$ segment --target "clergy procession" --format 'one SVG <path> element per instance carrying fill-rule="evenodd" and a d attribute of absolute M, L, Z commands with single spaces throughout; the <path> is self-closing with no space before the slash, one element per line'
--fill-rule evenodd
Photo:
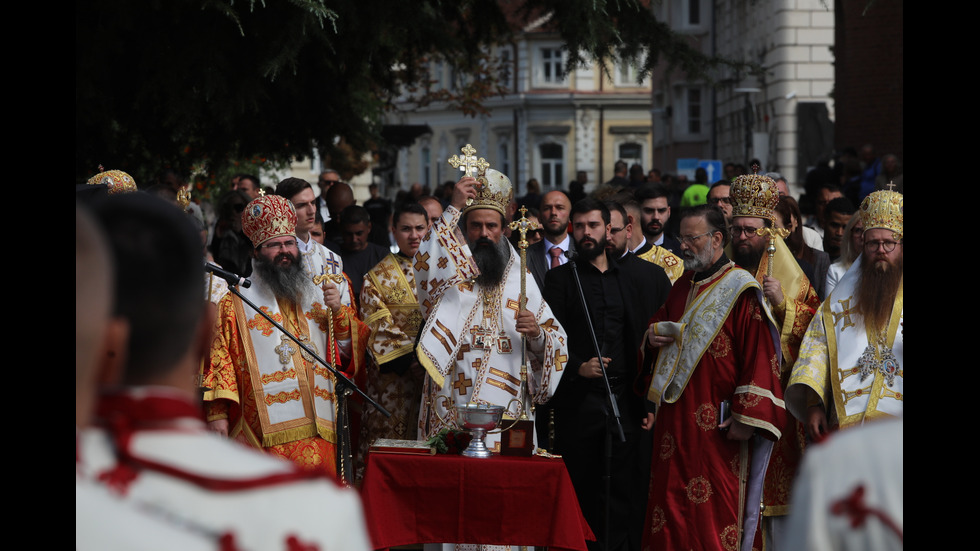
<path fill-rule="evenodd" d="M 555 186 L 534 200 L 515 196 L 512 179 L 468 144 L 443 164 L 457 176 L 442 196 L 406 193 L 395 204 L 377 195 L 360 207 L 337 171 L 324 171 L 318 184 L 288 177 L 265 193 L 253 176 L 228 226 L 209 226 L 183 188 L 175 201 L 142 190 L 124 170 L 101 171 L 76 191 L 76 549 L 362 550 L 395 546 L 408 549 L 757 550 L 902 548 L 903 304 L 903 195 L 887 184 L 852 201 L 830 197 L 809 225 L 779 174 L 728 175 L 691 203 L 682 183 L 611 181 L 579 198 Z"/>

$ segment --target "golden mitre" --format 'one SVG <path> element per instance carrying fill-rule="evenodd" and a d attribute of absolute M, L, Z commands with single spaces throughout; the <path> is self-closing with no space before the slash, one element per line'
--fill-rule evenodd
<path fill-rule="evenodd" d="M 477 196 L 464 207 L 463 214 L 475 209 L 492 209 L 507 217 L 507 208 L 513 196 L 513 187 L 509 178 L 504 174 L 489 167 L 489 163 L 483 157 L 477 158 L 475 148 L 468 144 L 461 149 L 462 157 L 455 155 L 448 160 L 450 165 L 461 170 L 467 175 L 474 176 L 481 185 L 477 189 Z"/>
<path fill-rule="evenodd" d="M 757 174 L 737 176 L 731 187 L 730 195 L 733 208 L 732 217 L 755 217 L 767 219 L 775 224 L 775 209 L 779 199 L 778 189 L 774 181 L 769 177 Z"/>
<path fill-rule="evenodd" d="M 108 194 L 128 193 L 137 191 L 137 186 L 133 178 L 126 172 L 119 170 L 104 170 L 102 166 L 99 167 L 100 172 L 87 181 L 88 185 L 106 184 L 108 189 Z"/>
<path fill-rule="evenodd" d="M 890 230 L 895 233 L 897 239 L 903 239 L 903 194 L 890 190 L 880 190 L 870 194 L 861 202 L 860 211 L 865 231 L 878 228 Z"/>

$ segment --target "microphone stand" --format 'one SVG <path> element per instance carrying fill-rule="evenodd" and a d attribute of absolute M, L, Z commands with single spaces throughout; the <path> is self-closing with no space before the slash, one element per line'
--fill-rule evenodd
<path fill-rule="evenodd" d="M 253 310 L 258 313 L 303 350 L 331 372 L 334 376 L 335 382 L 334 394 L 337 401 L 337 424 L 340 429 L 337 436 L 341 440 L 338 451 L 340 456 L 351 456 L 349 433 L 349 425 L 346 404 L 347 396 L 355 392 L 387 418 L 392 414 L 370 397 L 353 382 L 335 368 L 331 362 L 327 362 L 269 315 L 247 298 L 242 295 L 235 285 L 229 285 L 229 291 L 238 297 Z M 342 468 L 337 470 L 341 481 L 349 485 L 352 477 L 351 462 L 349 458 L 346 462 L 341 461 Z M 346 441 L 346 450 L 344 445 Z"/>
<path fill-rule="evenodd" d="M 584 313 L 601 371 L 606 391 L 606 396 L 608 404 L 606 430 L 604 448 L 604 466 L 605 470 L 603 478 L 605 495 L 604 506 L 604 537 L 603 548 L 609 550 L 610 525 L 612 442 L 612 430 L 614 427 L 621 443 L 626 443 L 626 438 L 622 426 L 621 417 L 616 400 L 611 388 L 601 352 L 584 295 L 575 260 L 577 253 L 566 250 L 565 255 L 568 259 Z"/>

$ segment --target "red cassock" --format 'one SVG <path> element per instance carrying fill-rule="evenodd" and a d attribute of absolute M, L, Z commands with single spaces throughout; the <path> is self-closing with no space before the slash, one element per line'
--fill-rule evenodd
<path fill-rule="evenodd" d="M 718 429 L 720 402 L 730 399 L 733 418 L 756 428 L 754 433 L 772 441 L 777 440 L 786 420 L 778 359 L 771 323 L 763 311 L 756 290 L 748 289 L 738 297 L 717 335 L 707 347 L 682 394 L 674 403 L 662 402 L 656 414 L 651 482 L 644 537 L 644 549 L 684 550 L 691 549 L 732 551 L 740 548 L 743 526 L 757 531 L 758 522 L 746 522 L 747 514 L 758 516 L 760 501 L 746 505 L 747 488 L 744 478 L 750 471 L 752 445 L 730 439 Z M 665 304 L 650 321 L 680 321 L 690 298 L 709 292 L 725 273 L 733 268 L 729 265 L 707 280 L 693 284 L 693 272 L 687 272 L 675 283 Z M 643 373 L 650 373 L 657 357 L 657 349 L 647 347 L 642 362 Z"/>

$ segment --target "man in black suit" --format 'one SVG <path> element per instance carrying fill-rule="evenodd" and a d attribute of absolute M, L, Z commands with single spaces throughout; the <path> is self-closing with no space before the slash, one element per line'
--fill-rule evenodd
<path fill-rule="evenodd" d="M 544 195 L 541 202 L 540 217 L 544 239 L 527 247 L 527 258 L 530 271 L 539 289 L 543 289 L 545 275 L 551 268 L 565 264 L 567 260 L 564 255 L 564 251 L 575 250 L 567 230 L 571 207 L 571 203 L 568 197 L 563 191 L 555 190 Z"/>
<path fill-rule="evenodd" d="M 663 184 L 652 184 L 641 188 L 636 195 L 636 199 L 641 208 L 641 229 L 647 242 L 660 246 L 677 255 L 681 254 L 679 241 L 666 230 L 671 214 L 671 208 L 668 201 L 668 190 Z M 637 250 L 636 254 L 641 254 L 646 251 Z"/>
<path fill-rule="evenodd" d="M 574 266 L 579 276 L 607 375 L 620 412 L 626 442 L 620 442 L 607 411 L 607 396 L 584 308 L 574 280 L 573 265 L 565 265 L 548 272 L 542 294 L 568 334 L 569 355 L 565 373 L 551 403 L 556 413 L 557 452 L 563 456 L 584 514 L 600 543 L 609 535 L 609 549 L 639 549 L 650 469 L 650 433 L 642 430 L 640 424 L 645 415 L 643 399 L 632 391 L 637 365 L 637 356 L 648 321 L 666 299 L 671 284 L 663 269 L 629 254 L 619 261 L 608 258 L 605 252 L 610 226 L 610 213 L 604 204 L 592 199 L 585 199 L 575 204 L 571 212 L 573 232 L 578 258 Z M 611 437 L 610 525 L 606 528 L 604 511 L 606 506 L 603 474 L 606 470 L 605 445 L 607 435 Z M 602 548 L 595 544 L 590 549 Z"/>

